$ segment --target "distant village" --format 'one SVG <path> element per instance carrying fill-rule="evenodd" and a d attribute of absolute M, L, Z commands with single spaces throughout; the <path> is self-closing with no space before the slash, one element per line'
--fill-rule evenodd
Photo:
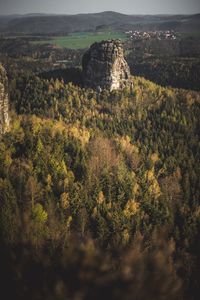
<path fill-rule="evenodd" d="M 128 37 L 134 40 L 143 39 L 149 39 L 166 40 L 173 40 L 177 39 L 177 37 L 174 31 L 141 31 L 137 31 L 130 30 L 125 32 L 125 35 L 126 33 Z"/>

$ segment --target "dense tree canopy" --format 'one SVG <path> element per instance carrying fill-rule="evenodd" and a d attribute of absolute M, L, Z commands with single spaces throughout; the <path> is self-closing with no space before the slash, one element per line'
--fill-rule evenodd
<path fill-rule="evenodd" d="M 12 110 L 12 122 L 10 131 L 0 138 L 0 238 L 3 257 L 1 273 L 7 271 L 8 277 L 15 289 L 6 292 L 22 299 L 100 299 L 104 296 L 108 299 L 194 299 L 199 292 L 199 267 L 200 198 L 200 151 L 199 134 L 200 96 L 197 92 L 164 88 L 137 76 L 133 78 L 133 88 L 119 91 L 97 93 L 90 89 L 84 89 L 62 80 L 44 79 L 32 74 L 28 76 L 20 76 L 10 81 L 10 94 Z M 36 280 L 32 281 L 31 271 L 36 276 Z"/>

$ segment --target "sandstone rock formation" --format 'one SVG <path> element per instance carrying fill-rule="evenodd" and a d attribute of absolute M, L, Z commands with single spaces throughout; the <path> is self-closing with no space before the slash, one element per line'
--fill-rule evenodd
<path fill-rule="evenodd" d="M 110 40 L 106 41 L 102 41 L 98 43 L 94 43 L 84 55 L 82 60 L 83 74 L 84 83 L 86 87 L 91 87 L 95 89 L 107 89 L 111 91 L 123 88 L 130 84 L 130 72 L 129 67 L 127 63 L 124 58 L 123 49 L 122 44 L 120 40 Z"/>
<path fill-rule="evenodd" d="M 9 122 L 8 105 L 8 83 L 6 74 L 5 70 L 0 63 L 0 134 L 6 132 L 9 126 Z"/>

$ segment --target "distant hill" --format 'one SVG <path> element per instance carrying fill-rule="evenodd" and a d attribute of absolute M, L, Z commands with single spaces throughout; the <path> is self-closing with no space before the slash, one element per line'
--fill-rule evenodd
<path fill-rule="evenodd" d="M 66 15 L 54 15 L 36 14 L 20 15 L 0 16 L 0 32 L 11 33 L 17 33 L 32 34 L 41 33 L 45 34 L 54 33 L 61 33 L 81 31 L 94 31 L 107 26 L 114 30 L 127 30 L 131 29 L 146 30 L 167 30 L 169 29 L 181 32 L 195 32 L 199 31 L 200 25 L 200 14 L 192 15 L 127 15 L 110 11 L 88 14 Z"/>

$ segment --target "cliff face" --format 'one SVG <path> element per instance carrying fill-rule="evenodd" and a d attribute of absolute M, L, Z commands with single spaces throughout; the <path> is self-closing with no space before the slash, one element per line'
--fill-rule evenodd
<path fill-rule="evenodd" d="M 94 43 L 89 49 L 83 56 L 82 62 L 84 83 L 86 87 L 91 87 L 96 89 L 100 88 L 103 89 L 107 89 L 111 91 L 123 88 L 130 84 L 130 72 L 129 67 L 127 63 L 124 58 L 123 48 L 121 42 L 118 40 L 110 40 L 104 41 L 98 43 Z"/>
<path fill-rule="evenodd" d="M 0 63 L 0 134 L 6 132 L 9 126 L 9 122 L 8 105 L 8 83 L 6 74 L 5 70 Z"/>

